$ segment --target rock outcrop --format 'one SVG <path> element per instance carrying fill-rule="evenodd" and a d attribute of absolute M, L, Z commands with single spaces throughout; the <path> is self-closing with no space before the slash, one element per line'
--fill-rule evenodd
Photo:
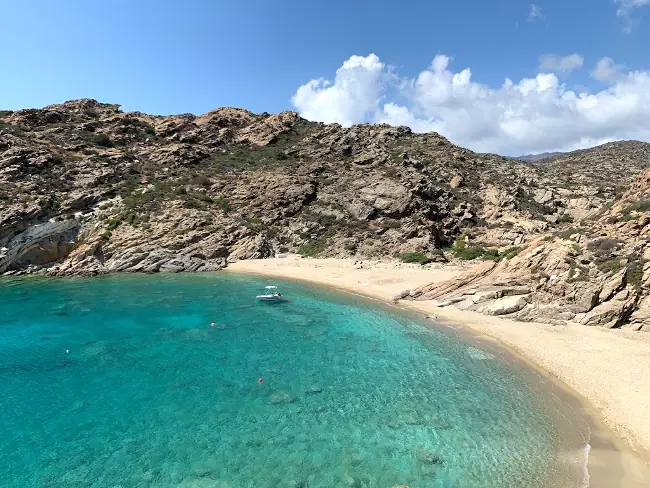
<path fill-rule="evenodd" d="M 454 306 L 463 310 L 470 310 L 492 315 L 505 315 L 521 320 L 561 324 L 571 321 L 584 325 L 610 328 L 627 327 L 637 330 L 650 330 L 650 170 L 646 170 L 631 186 L 629 190 L 601 211 L 599 216 L 582 222 L 580 227 L 573 227 L 533 238 L 528 245 L 516 254 L 498 262 L 486 262 L 469 269 L 466 273 L 449 281 L 425 286 L 400 295 L 400 299 L 423 300 L 437 300 L 439 306 Z"/>

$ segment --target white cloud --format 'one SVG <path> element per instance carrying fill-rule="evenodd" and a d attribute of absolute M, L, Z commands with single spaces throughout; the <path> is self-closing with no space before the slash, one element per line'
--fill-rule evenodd
<path fill-rule="evenodd" d="M 620 6 L 618 10 L 618 15 L 624 15 L 628 13 L 635 8 L 641 7 L 646 5 L 650 5 L 650 0 L 616 0 Z"/>
<path fill-rule="evenodd" d="M 545 72 L 555 72 L 557 71 L 567 73 L 582 67 L 584 63 L 584 57 L 578 54 L 573 54 L 563 57 L 559 57 L 553 54 L 541 55 L 539 62 L 539 70 Z"/>
<path fill-rule="evenodd" d="M 617 11 L 617 15 L 623 19 L 624 26 L 623 28 L 625 32 L 629 34 L 632 30 L 635 23 L 637 23 L 636 19 L 633 18 L 631 13 L 634 9 L 648 5 L 650 5 L 650 0 L 615 0 L 620 5 Z"/>
<path fill-rule="evenodd" d="M 594 79 L 605 82 L 611 82 L 624 77 L 623 69 L 624 69 L 623 65 L 617 64 L 609 57 L 604 57 L 599 60 L 591 74 Z"/>
<path fill-rule="evenodd" d="M 531 23 L 537 20 L 541 20 L 545 18 L 545 16 L 543 15 L 541 7 L 535 4 L 530 4 L 529 10 L 528 19 Z"/>
<path fill-rule="evenodd" d="M 506 78 L 501 86 L 493 87 L 473 81 L 470 67 L 455 73 L 450 67 L 451 59 L 444 55 L 436 56 L 429 67 L 411 79 L 397 77 L 375 54 L 365 57 L 353 56 L 338 69 L 333 82 L 322 79 L 311 81 L 299 87 L 292 101 L 302 116 L 311 120 L 340 123 L 345 126 L 365 122 L 407 125 L 417 132 L 436 131 L 458 144 L 479 151 L 513 155 L 580 148 L 619 139 L 633 139 L 650 140 L 650 71 L 625 72 L 611 61 L 600 61 L 593 76 L 606 77 L 611 84 L 606 89 L 596 92 L 570 90 L 552 73 L 541 73 L 533 78 L 525 78 L 516 82 Z M 400 99 L 387 99 L 392 94 L 398 94 Z"/>
<path fill-rule="evenodd" d="M 366 57 L 352 56 L 338 69 L 333 83 L 324 79 L 312 80 L 299 88 L 292 99 L 292 103 L 299 108 L 303 117 L 329 123 L 337 122 L 346 125 L 367 119 L 369 115 L 377 111 L 384 78 L 389 74 L 387 68 L 376 55 L 372 54 Z"/>

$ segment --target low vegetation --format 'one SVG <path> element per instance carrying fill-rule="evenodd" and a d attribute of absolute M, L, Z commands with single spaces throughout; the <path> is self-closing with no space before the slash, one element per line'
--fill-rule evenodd
<path fill-rule="evenodd" d="M 562 239 L 569 239 L 572 235 L 579 234 L 583 234 L 585 233 L 585 229 L 581 227 L 571 227 L 571 228 L 560 231 L 555 233 L 556 236 L 561 238 Z"/>
<path fill-rule="evenodd" d="M 318 238 L 309 241 L 305 243 L 298 248 L 297 253 L 305 257 L 316 257 L 326 250 L 328 246 L 328 241 L 323 238 Z"/>

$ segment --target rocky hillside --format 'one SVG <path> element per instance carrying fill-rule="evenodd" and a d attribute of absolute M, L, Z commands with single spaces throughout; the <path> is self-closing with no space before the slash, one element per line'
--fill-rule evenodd
<path fill-rule="evenodd" d="M 537 236 L 513 258 L 499 263 L 487 261 L 467 271 L 464 275 L 445 283 L 426 286 L 416 290 L 404 292 L 399 298 L 421 300 L 439 299 L 439 306 L 455 306 L 463 310 L 472 310 L 491 315 L 508 315 L 520 320 L 531 320 L 557 324 L 573 321 L 583 325 L 613 328 L 626 327 L 650 332 L 650 170 L 646 170 L 631 186 L 628 190 L 611 204 L 603 208 L 599 216 L 562 230 Z"/>
<path fill-rule="evenodd" d="M 222 108 L 200 115 L 153 116 L 137 112 L 123 113 L 118 105 L 78 100 L 39 109 L 0 112 L 0 274 L 36 273 L 54 275 L 98 274 L 116 271 L 207 271 L 224 267 L 228 259 L 261 258 L 288 251 L 310 256 L 396 256 L 411 260 L 489 259 L 504 260 L 548 232 L 559 232 L 607 214 L 616 195 L 649 165 L 648 144 L 629 142 L 561 156 L 575 162 L 576 175 L 568 169 L 572 163 L 551 158 L 532 165 L 490 154 L 478 154 L 454 145 L 437 133 L 414 134 L 406 127 L 359 125 L 348 128 L 305 121 L 293 112 L 254 114 L 242 109 Z"/>

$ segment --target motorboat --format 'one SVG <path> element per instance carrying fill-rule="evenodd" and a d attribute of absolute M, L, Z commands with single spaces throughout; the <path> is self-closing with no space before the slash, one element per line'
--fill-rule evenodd
<path fill-rule="evenodd" d="M 283 296 L 278 290 L 277 286 L 266 286 L 261 294 L 256 297 L 259 301 L 266 301 L 277 302 L 285 300 Z"/>

